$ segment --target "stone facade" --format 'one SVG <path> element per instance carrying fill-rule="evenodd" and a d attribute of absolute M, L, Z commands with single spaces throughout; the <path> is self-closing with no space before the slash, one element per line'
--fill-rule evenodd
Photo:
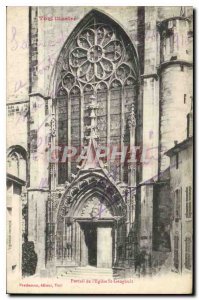
<path fill-rule="evenodd" d="M 170 159 L 171 164 L 176 166 L 170 169 L 170 196 L 174 212 L 172 220 L 171 233 L 172 263 L 172 270 L 179 273 L 192 271 L 193 253 L 193 193 L 193 177 L 189 175 L 193 173 L 193 143 L 191 135 L 185 140 L 177 144 L 167 152 Z"/>
<path fill-rule="evenodd" d="M 23 28 L 30 28 L 28 33 L 18 24 L 17 15 L 12 21 L 12 27 L 8 20 L 8 34 L 11 38 L 8 44 L 8 67 L 12 62 L 15 73 L 19 66 L 13 60 L 13 56 L 20 58 L 24 55 L 25 59 L 23 68 L 15 84 L 8 84 L 7 116 L 8 135 L 7 139 L 8 157 L 11 150 L 22 156 L 26 161 L 26 185 L 28 212 L 25 221 L 28 240 L 33 242 L 38 259 L 36 272 L 45 275 L 54 275 L 68 268 L 90 264 L 99 267 L 111 267 L 122 276 L 156 273 L 166 264 L 171 271 L 172 241 L 170 235 L 172 224 L 173 209 L 170 200 L 170 180 L 176 176 L 173 169 L 168 173 L 169 159 L 164 153 L 173 146 L 174 139 L 181 143 L 186 137 L 186 117 L 191 108 L 192 90 L 192 8 L 168 7 L 100 7 L 99 10 L 92 7 L 25 7 L 15 9 L 23 19 Z M 117 160 L 103 158 L 93 162 L 98 145 L 112 147 L 116 145 Z M 77 161 L 64 152 L 66 147 L 70 148 L 83 149 L 88 146 L 87 159 L 82 158 Z M 138 147 L 136 163 L 126 163 L 121 158 L 126 146 L 131 153 Z M 8 15 L 15 15 L 13 8 L 8 8 Z M 13 82 L 10 67 L 8 73 L 9 81 Z M 66 162 L 60 162 L 64 156 L 68 156 Z M 89 154 L 93 158 L 88 161 Z M 175 188 L 171 182 L 171 190 Z M 60 19 L 68 17 L 66 21 Z M 189 156 L 190 163 L 193 156 Z"/>

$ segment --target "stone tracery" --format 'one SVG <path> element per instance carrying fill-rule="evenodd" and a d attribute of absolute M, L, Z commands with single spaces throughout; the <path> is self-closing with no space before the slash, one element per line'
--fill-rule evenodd
<path fill-rule="evenodd" d="M 111 25 L 102 24 L 97 22 L 95 19 L 92 24 L 82 29 L 75 39 L 70 47 L 71 49 L 67 57 L 62 58 L 64 61 L 61 78 L 60 77 L 61 86 L 69 92 L 75 83 L 83 86 L 89 82 L 95 86 L 99 81 L 110 80 L 116 78 L 124 81 L 129 75 L 133 76 L 135 81 L 137 80 L 135 75 L 138 71 L 136 65 L 132 66 L 132 53 L 131 53 L 125 49 L 129 46 L 121 35 L 117 34 Z"/>
<path fill-rule="evenodd" d="M 97 124 L 99 136 L 99 144 L 104 146 L 109 145 L 116 145 L 120 148 L 123 143 L 129 143 L 129 133 L 126 131 L 128 119 L 131 112 L 132 103 L 135 103 L 137 95 L 137 86 L 139 79 L 139 70 L 137 56 L 133 46 L 128 37 L 116 23 L 106 17 L 102 19 L 96 14 L 82 26 L 77 27 L 73 33 L 72 38 L 67 41 L 58 59 L 57 79 L 55 88 L 58 107 L 58 123 L 60 118 L 65 127 L 60 129 L 58 125 L 58 134 L 57 141 L 59 145 L 66 145 L 78 147 L 84 143 L 84 134 L 86 131 L 86 126 L 89 125 L 87 107 L 89 103 L 91 95 L 95 95 L 99 106 L 97 117 Z M 70 180 L 71 174 L 77 174 L 76 162 L 70 161 L 67 166 L 59 163 L 58 168 L 59 178 L 58 182 L 63 184 L 66 180 Z M 121 166 L 117 168 L 117 180 L 127 180 L 127 176 L 123 175 L 125 171 L 120 161 Z M 110 171 L 113 168 L 111 160 L 107 166 Z M 65 113 L 59 110 L 66 103 Z M 64 130 L 67 134 L 63 134 Z M 60 107 L 59 102 L 62 103 Z"/>

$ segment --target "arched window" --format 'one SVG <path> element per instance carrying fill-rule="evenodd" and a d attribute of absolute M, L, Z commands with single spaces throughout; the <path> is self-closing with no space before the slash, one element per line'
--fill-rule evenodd
<path fill-rule="evenodd" d="M 17 177 L 21 179 L 26 180 L 26 152 L 24 148 L 20 146 L 14 146 L 9 148 L 7 156 L 7 173 L 8 173 Z"/>
<path fill-rule="evenodd" d="M 78 151 L 84 143 L 84 135 L 89 121 L 88 116 L 87 107 L 89 102 L 90 96 L 94 94 L 97 98 L 99 106 L 97 113 L 97 121 L 99 133 L 99 144 L 104 145 L 117 146 L 120 152 L 124 142 L 124 135 L 126 143 L 128 140 L 126 137 L 127 119 L 131 111 L 132 104 L 136 102 L 139 71 L 137 56 L 136 52 L 128 36 L 120 26 L 114 21 L 102 13 L 95 11 L 91 11 L 79 24 L 68 39 L 63 47 L 57 62 L 55 71 L 54 96 L 57 102 L 58 135 L 57 142 L 59 144 L 77 147 Z M 58 163 L 58 183 L 62 183 L 71 178 L 71 174 L 77 173 L 77 165 L 76 160 L 72 159 L 66 163 Z M 116 179 L 121 180 L 129 176 L 123 176 L 123 166 L 119 163 L 116 171 Z M 111 170 L 115 166 L 112 162 L 108 162 L 108 169 Z"/>

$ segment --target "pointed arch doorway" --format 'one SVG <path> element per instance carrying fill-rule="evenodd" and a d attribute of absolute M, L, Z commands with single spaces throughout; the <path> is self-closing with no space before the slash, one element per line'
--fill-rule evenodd
<path fill-rule="evenodd" d="M 76 179 L 66 192 L 61 201 L 57 217 L 56 240 L 56 257 L 57 265 L 67 266 L 72 264 L 78 266 L 93 266 L 99 268 L 112 268 L 116 263 L 117 259 L 118 245 L 124 245 L 124 241 L 125 235 L 118 235 L 118 227 L 121 233 L 124 228 L 126 220 L 126 207 L 121 195 L 117 188 L 109 180 L 102 169 L 97 169 L 93 175 L 91 171 L 80 170 Z"/>

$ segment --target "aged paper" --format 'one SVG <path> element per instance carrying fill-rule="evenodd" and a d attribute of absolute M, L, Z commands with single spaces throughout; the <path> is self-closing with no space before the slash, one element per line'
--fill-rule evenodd
<path fill-rule="evenodd" d="M 7 7 L 7 222 L 7 293 L 93 294 L 191 294 L 193 290 L 193 95 L 193 7 L 109 7 L 35 7 Z"/>

